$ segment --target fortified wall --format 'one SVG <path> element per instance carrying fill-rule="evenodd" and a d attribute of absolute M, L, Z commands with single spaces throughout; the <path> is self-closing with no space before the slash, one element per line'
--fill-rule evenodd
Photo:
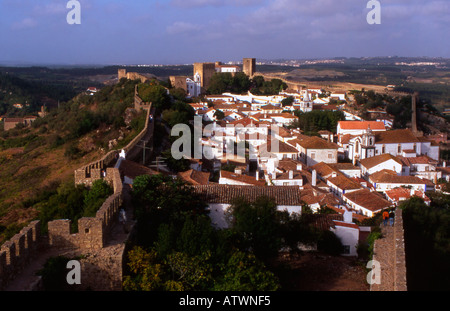
<path fill-rule="evenodd" d="M 383 238 L 376 240 L 374 246 L 374 251 L 373 260 L 380 262 L 381 273 L 380 284 L 372 284 L 370 290 L 373 291 L 407 291 L 406 264 L 405 252 L 404 231 L 402 212 L 398 207 L 395 212 L 395 221 L 393 227 L 382 227 Z"/>
<path fill-rule="evenodd" d="M 84 255 L 80 261 L 82 269 L 82 286 L 77 289 L 104 290 L 121 290 L 124 257 L 126 252 L 126 246 L 125 242 L 130 233 L 125 234 L 121 231 L 113 242 L 111 242 L 113 229 L 117 227 L 118 213 L 122 205 L 124 197 L 124 190 L 119 168 L 115 167 L 119 154 L 119 150 L 113 150 L 99 160 L 89 164 L 75 171 L 75 184 L 91 185 L 94 181 L 102 178 L 110 183 L 114 187 L 114 192 L 103 204 L 94 217 L 85 217 L 78 220 L 78 233 L 71 233 L 71 221 L 63 219 L 48 222 L 48 235 L 41 234 L 40 230 L 41 222 L 37 221 L 32 222 L 12 238 L 1 246 L 0 253 L 0 290 L 6 289 L 9 284 L 15 280 L 32 261 L 49 253 L 71 254 L 75 256 Z M 151 110 L 151 102 L 147 107 L 147 116 L 144 129 L 123 149 L 127 154 L 139 149 L 138 142 L 153 135 L 153 122 L 149 122 Z"/>

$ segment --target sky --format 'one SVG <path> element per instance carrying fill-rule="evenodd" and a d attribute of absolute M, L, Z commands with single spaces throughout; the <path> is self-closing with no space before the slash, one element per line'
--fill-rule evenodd
<path fill-rule="evenodd" d="M 381 11 L 381 23 L 370 25 L 366 18 L 371 9 L 367 7 L 368 0 L 80 0 L 81 24 L 69 25 L 66 18 L 72 7 L 66 8 L 68 0 L 0 0 L 0 63 L 55 64 L 72 65 L 111 64 L 191 64 L 195 62 L 224 61 L 238 61 L 248 57 L 260 59 L 300 59 L 346 57 L 402 56 L 409 57 L 450 57 L 450 0 L 379 0 Z"/>

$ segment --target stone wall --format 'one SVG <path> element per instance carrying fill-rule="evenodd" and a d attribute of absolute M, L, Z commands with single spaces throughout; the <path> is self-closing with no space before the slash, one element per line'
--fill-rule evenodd
<path fill-rule="evenodd" d="M 78 233 L 71 233 L 71 220 L 55 220 L 48 223 L 49 246 L 65 249 L 77 248 L 86 249 L 96 249 L 103 248 L 109 233 L 117 218 L 118 212 L 122 202 L 122 181 L 118 168 L 107 168 L 107 175 L 114 189 L 114 194 L 106 199 L 106 200 L 97 212 L 95 217 L 84 217 L 78 220 Z"/>
<path fill-rule="evenodd" d="M 12 238 L 1 246 L 0 253 L 0 290 L 4 289 L 9 282 L 22 272 L 24 268 L 39 252 L 43 243 L 43 239 L 40 234 L 40 221 L 33 221 Z"/>
<path fill-rule="evenodd" d="M 407 291 L 406 266 L 405 252 L 404 233 L 402 210 L 397 208 L 395 212 L 395 220 L 393 228 L 392 226 L 382 227 L 383 238 L 376 240 L 374 246 L 374 251 L 373 260 L 380 262 L 381 274 L 381 284 L 371 284 L 371 291 Z"/>
<path fill-rule="evenodd" d="M 15 279 L 32 260 L 45 252 L 57 250 L 62 254 L 69 252 L 73 254 L 82 254 L 82 274 L 88 276 L 83 289 L 104 290 L 121 290 L 123 264 L 125 253 L 126 244 L 122 242 L 107 244 L 118 218 L 118 213 L 123 201 L 123 184 L 119 169 L 114 167 L 119 154 L 119 150 L 113 150 L 99 160 L 75 170 L 75 184 L 91 185 L 96 180 L 104 178 L 113 186 L 114 194 L 107 198 L 94 217 L 85 217 L 78 220 L 78 233 L 71 233 L 71 221 L 64 219 L 48 222 L 48 237 L 40 234 L 40 221 L 35 221 L 31 223 L 12 238 L 1 246 L 0 253 L 0 290 L 5 289 L 10 282 Z M 149 116 L 152 104 L 148 104 L 146 125 L 139 135 L 123 149 L 128 154 L 139 148 L 138 143 L 143 139 L 151 140 L 153 133 L 153 121 L 150 129 L 149 124 Z"/>

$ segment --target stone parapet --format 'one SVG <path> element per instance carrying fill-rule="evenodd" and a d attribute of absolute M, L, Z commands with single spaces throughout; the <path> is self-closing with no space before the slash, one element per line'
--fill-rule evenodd
<path fill-rule="evenodd" d="M 6 287 L 6 286 L 14 277 L 20 273 L 23 269 L 38 253 L 41 247 L 40 222 L 38 221 L 33 221 L 26 227 L 22 229 L 19 233 L 15 235 L 8 241 L 3 244 L 0 249 L 0 290 Z"/>

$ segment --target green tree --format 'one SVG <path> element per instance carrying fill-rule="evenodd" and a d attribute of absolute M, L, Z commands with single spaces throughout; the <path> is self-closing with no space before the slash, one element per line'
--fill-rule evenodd
<path fill-rule="evenodd" d="M 102 179 L 93 182 L 91 189 L 86 194 L 84 200 L 84 206 L 83 217 L 95 217 L 96 213 L 108 197 L 113 194 L 113 190 L 111 186 L 107 182 Z"/>
<path fill-rule="evenodd" d="M 265 265 L 261 262 L 252 254 L 237 251 L 232 254 L 227 263 L 222 269 L 223 273 L 223 277 L 219 278 L 214 289 L 220 291 L 276 291 L 279 287 L 279 280 L 274 274 L 266 269 Z"/>
<path fill-rule="evenodd" d="M 260 197 L 253 202 L 249 202 L 243 198 L 238 199 L 233 202 L 229 209 L 229 216 L 232 230 L 241 236 L 243 246 L 245 250 L 252 250 L 258 258 L 268 258 L 276 255 L 281 246 L 281 239 L 280 235 L 281 231 L 280 224 L 275 201 L 272 199 L 264 197 Z"/>

